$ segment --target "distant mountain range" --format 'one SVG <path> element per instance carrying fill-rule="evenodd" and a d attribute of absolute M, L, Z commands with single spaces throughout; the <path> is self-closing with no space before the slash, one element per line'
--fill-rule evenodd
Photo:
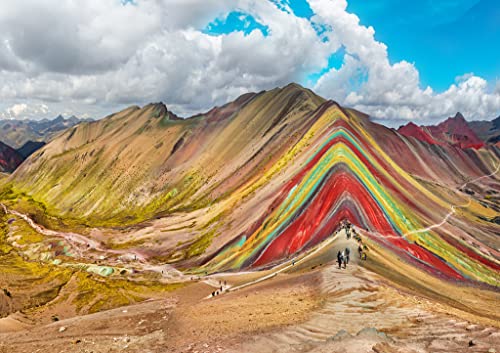
<path fill-rule="evenodd" d="M 92 119 L 87 119 L 81 120 L 74 116 L 66 118 L 59 114 L 55 119 L 31 120 L 0 120 L 0 172 L 12 172 L 28 157 L 37 150 L 45 145 L 47 141 L 54 137 L 59 133 L 81 122 L 85 122 L 92 121 Z"/>
<path fill-rule="evenodd" d="M 82 120 L 74 116 L 65 119 L 61 114 L 54 119 L 32 120 L 0 120 L 0 141 L 14 148 L 18 149 L 20 148 L 29 141 L 38 142 L 45 142 L 49 140 L 58 133 L 83 121 L 90 121 L 91 119 Z"/>
<path fill-rule="evenodd" d="M 22 163 L 25 158 L 17 151 L 11 147 L 1 142 L 0 143 L 0 172 L 12 172 Z"/>
<path fill-rule="evenodd" d="M 57 135 L 81 122 L 90 122 L 94 119 L 80 119 L 74 116 L 66 118 L 59 114 L 55 119 L 31 120 L 0 120 L 0 141 L 3 147 L 0 151 L 0 160 L 5 161 L 0 163 L 0 172 L 12 172 L 28 157 Z M 500 146 L 500 116 L 491 121 L 467 121 L 459 111 L 454 117 L 450 117 L 437 125 L 418 125 L 412 122 L 398 128 L 397 132 L 404 136 L 413 138 L 434 145 L 450 145 L 461 148 L 471 148 L 478 149 L 489 144 Z M 189 120 L 198 118 L 202 116 L 213 116 L 219 114 L 222 108 L 214 108 L 208 112 L 192 116 Z M 183 119 L 168 111 L 169 121 L 186 121 L 189 119 Z M 226 106 L 233 106 L 241 101 L 242 97 Z M 162 111 L 158 114 L 163 114 L 166 109 L 162 104 Z"/>
<path fill-rule="evenodd" d="M 500 117 L 492 121 L 477 121 L 467 122 L 461 113 L 458 112 L 454 117 L 450 117 L 444 121 L 436 125 L 419 126 L 411 122 L 398 128 L 397 132 L 407 137 L 412 137 L 427 143 L 437 145 L 450 145 L 462 148 L 471 148 L 478 149 L 488 144 L 497 144 L 500 140 Z"/>
<path fill-rule="evenodd" d="M 46 143 L 42 141 L 33 141 L 29 140 L 31 141 L 26 142 L 23 146 L 18 149 L 17 150 L 17 151 L 24 159 L 28 157 L 37 150 L 44 146 Z"/>
<path fill-rule="evenodd" d="M 469 125 L 479 138 L 486 142 L 491 144 L 495 144 L 500 146 L 500 115 L 497 118 L 491 121 L 475 121 L 469 122 Z"/>

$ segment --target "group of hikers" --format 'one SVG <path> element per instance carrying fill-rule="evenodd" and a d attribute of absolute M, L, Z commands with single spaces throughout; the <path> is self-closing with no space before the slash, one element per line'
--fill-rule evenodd
<path fill-rule="evenodd" d="M 347 239 L 350 239 L 351 235 L 351 228 L 354 235 L 356 234 L 354 229 L 351 224 L 348 220 L 343 220 L 341 223 L 341 229 L 345 229 L 346 233 Z"/>
<path fill-rule="evenodd" d="M 358 243 L 358 252 L 360 260 L 366 260 L 367 258 L 366 250 L 368 250 L 367 246 L 363 244 L 361 237 L 356 231 L 352 224 L 347 220 L 342 220 L 340 224 L 340 228 L 345 230 L 347 239 L 351 239 L 351 235 Z M 351 248 L 347 247 L 343 250 L 339 250 L 337 254 L 337 260 L 339 268 L 340 270 L 343 266 L 344 270 L 349 262 L 350 253 L 350 249 Z"/>
<path fill-rule="evenodd" d="M 224 287 L 227 287 L 227 281 L 223 281 L 219 280 L 219 282 L 220 288 L 217 290 L 212 292 L 212 297 L 214 297 L 218 295 L 223 293 L 224 289 Z"/>

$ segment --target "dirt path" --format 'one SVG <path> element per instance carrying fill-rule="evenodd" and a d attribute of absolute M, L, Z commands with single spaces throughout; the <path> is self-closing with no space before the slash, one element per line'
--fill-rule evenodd
<path fill-rule="evenodd" d="M 358 259 L 357 243 L 342 232 L 327 241 L 319 250 L 306 254 L 293 265 L 287 264 L 270 271 L 280 273 L 265 280 L 258 280 L 269 276 L 253 273 L 227 274 L 226 278 L 244 277 L 246 286 L 208 301 L 203 299 L 212 289 L 205 283 L 196 283 L 171 294 L 170 298 L 138 304 L 66 320 L 16 333 L 0 335 L 0 353 L 48 351 L 81 352 L 146 352 L 246 352 L 250 353 L 295 352 L 328 353 L 337 352 L 375 353 L 416 352 L 488 352 L 500 345 L 500 331 L 495 328 L 478 325 L 456 317 L 430 310 L 436 303 L 408 292 L 403 292 L 390 285 L 387 280 L 363 267 L 364 262 Z M 339 269 L 335 262 L 336 252 L 348 246 L 351 250 L 351 260 L 346 269 Z M 218 277 L 209 279 L 218 283 Z"/>
<path fill-rule="evenodd" d="M 0 205 L 5 213 L 13 215 L 22 219 L 36 232 L 45 236 L 65 239 L 81 260 L 83 265 L 88 265 L 92 264 L 92 256 L 88 256 L 90 251 L 96 251 L 103 254 L 107 259 L 104 265 L 111 267 L 118 266 L 121 270 L 125 264 L 127 268 L 137 271 L 148 271 L 161 273 L 163 280 L 175 282 L 186 281 L 190 281 L 190 277 L 179 271 L 172 266 L 167 264 L 157 265 L 150 264 L 145 256 L 138 251 L 110 249 L 105 247 L 98 241 L 80 234 L 69 232 L 62 232 L 44 228 L 28 216 L 17 211 L 9 209 L 1 202 Z M 207 278 L 206 283 L 216 288 L 218 284 Z M 118 259 L 107 258 L 109 255 L 117 255 Z"/>
<path fill-rule="evenodd" d="M 118 250 L 109 249 L 102 246 L 99 242 L 95 240 L 76 233 L 56 231 L 44 228 L 33 221 L 29 216 L 14 210 L 8 209 L 2 202 L 0 204 L 6 214 L 12 214 L 26 221 L 31 228 L 42 235 L 58 237 L 66 239 L 72 247 L 78 253 L 80 257 L 83 257 L 84 250 L 95 250 L 101 252 L 117 255 L 131 256 L 140 261 L 145 261 L 144 256 L 139 253 L 134 251 Z"/>
<path fill-rule="evenodd" d="M 357 245 L 352 239 L 348 240 L 343 235 L 333 243 L 330 251 L 336 252 L 349 246 L 351 250 L 352 260 L 346 269 L 340 269 L 332 262 L 321 271 L 322 278 L 321 291 L 326 300 L 322 308 L 311 315 L 310 319 L 302 324 L 276 332 L 264 334 L 254 338 L 226 352 L 233 351 L 255 353 L 283 352 L 287 351 L 324 353 L 329 352 L 445 352 L 486 352 L 493 347 L 500 347 L 500 330 L 489 327 L 482 327 L 454 317 L 435 313 L 428 310 L 429 305 L 420 298 L 406 295 L 388 286 L 382 278 L 360 266 L 360 260 L 356 251 Z M 472 339 L 473 345 L 468 347 Z"/>
<path fill-rule="evenodd" d="M 340 238 L 346 238 L 345 231 L 343 230 L 335 234 L 321 243 L 316 247 L 310 251 L 299 255 L 273 268 L 264 275 L 255 279 L 236 286 L 232 286 L 230 285 L 224 286 L 224 291 L 228 292 L 232 292 L 257 284 L 275 277 L 279 274 L 292 270 L 297 266 L 298 267 L 315 256 L 325 248 L 329 246 Z M 210 276 L 206 278 L 215 278 L 224 280 L 225 278 L 245 274 L 244 271 L 240 273 L 219 273 L 213 276 Z M 339 242 L 339 246 L 347 246 L 352 244 L 352 242 Z M 213 295 L 209 295 L 204 299 L 210 299 Z"/>

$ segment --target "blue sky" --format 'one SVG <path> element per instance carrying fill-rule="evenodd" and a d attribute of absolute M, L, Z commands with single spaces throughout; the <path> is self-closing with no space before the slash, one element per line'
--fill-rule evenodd
<path fill-rule="evenodd" d="M 389 46 L 389 58 L 393 61 L 407 60 L 414 63 L 420 73 L 423 84 L 428 84 L 438 90 L 445 90 L 456 76 L 471 72 L 490 81 L 496 79 L 500 72 L 500 6 L 498 0 L 435 0 L 411 1 L 389 0 L 349 0 L 348 10 L 357 14 L 362 24 L 374 26 L 376 33 L 376 38 Z"/>
<path fill-rule="evenodd" d="M 347 9 L 359 17 L 362 25 L 374 27 L 376 32 L 375 38 L 388 46 L 389 58 L 392 62 L 403 60 L 413 62 L 419 71 L 423 85 L 430 85 L 437 90 L 445 90 L 454 81 L 455 77 L 471 72 L 490 81 L 497 79 L 500 73 L 500 3 L 496 0 L 421 0 L 417 1 L 399 0 L 349 0 Z M 290 0 L 290 4 L 296 15 L 309 17 L 313 14 L 306 0 Z M 333 65 L 338 66 L 340 62 L 336 61 Z"/>
<path fill-rule="evenodd" d="M 489 81 L 496 81 L 500 72 L 500 44 L 495 45 L 500 39 L 500 7 L 496 0 L 424 0 L 418 1 L 396 0 L 349 0 L 347 10 L 357 15 L 360 19 L 362 25 L 375 27 L 375 39 L 384 43 L 388 46 L 389 61 L 394 62 L 404 60 L 413 63 L 419 71 L 422 85 L 430 85 L 437 91 L 444 91 L 453 83 L 456 77 L 468 73 L 473 73 L 482 77 Z M 267 36 L 268 27 L 255 21 L 254 17 L 233 11 L 227 18 L 214 20 L 204 29 L 205 33 L 216 35 L 225 34 L 235 31 L 243 31 L 246 35 L 256 28 Z M 328 66 L 317 72 L 308 74 L 302 83 L 307 84 L 309 80 L 314 81 L 331 68 L 338 68 L 342 65 L 344 52 L 342 49 L 329 57 Z M 306 0 L 286 0 L 295 16 L 311 19 L 314 13 Z M 270 0 L 279 6 L 281 1 Z"/>

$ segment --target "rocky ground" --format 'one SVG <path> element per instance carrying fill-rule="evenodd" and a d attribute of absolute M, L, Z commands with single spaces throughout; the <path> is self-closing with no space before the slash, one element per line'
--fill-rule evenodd
<path fill-rule="evenodd" d="M 43 325 L 34 325 L 31 316 L 18 312 L 0 320 L 0 352 L 260 352 L 478 352 L 500 352 L 500 321 L 489 318 L 484 320 L 466 311 L 455 309 L 447 304 L 405 289 L 368 269 L 368 261 L 360 261 L 354 250 L 346 269 L 339 269 L 334 261 L 336 250 L 348 247 L 356 250 L 357 244 L 341 235 L 330 245 L 297 261 L 294 265 L 281 266 L 279 273 L 261 281 L 259 275 L 249 273 L 211 278 L 211 283 L 228 281 L 222 294 L 212 297 L 213 287 L 203 282 L 197 282 L 167 294 L 162 298 L 87 315 L 77 316 Z M 236 288 L 245 282 L 250 285 L 234 291 L 227 291 L 228 287 Z"/>

